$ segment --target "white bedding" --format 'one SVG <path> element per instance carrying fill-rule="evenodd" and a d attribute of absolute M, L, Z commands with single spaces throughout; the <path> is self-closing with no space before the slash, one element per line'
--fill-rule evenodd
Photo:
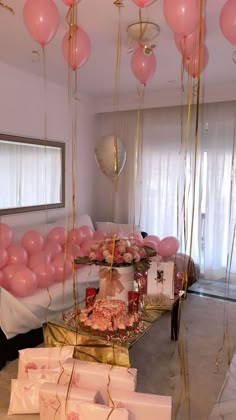
<path fill-rule="evenodd" d="M 4 289 L 0 287 L 0 326 L 8 339 L 13 337 L 18 334 L 28 332 L 29 330 L 41 327 L 43 323 L 54 318 L 63 311 L 73 306 L 73 280 L 71 277 L 63 283 L 58 283 L 54 284 L 47 289 L 38 289 L 33 296 L 22 298 L 16 298 Z M 98 266 L 84 266 L 76 271 L 77 302 L 82 301 L 85 297 L 85 291 L 86 287 L 98 287 Z"/>

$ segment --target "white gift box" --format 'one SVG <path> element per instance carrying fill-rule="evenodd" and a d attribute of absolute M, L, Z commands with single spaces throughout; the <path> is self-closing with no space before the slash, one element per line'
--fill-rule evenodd
<path fill-rule="evenodd" d="M 56 384 L 44 383 L 39 390 L 39 405 L 40 419 L 46 420 L 59 419 L 68 419 L 64 416 L 68 405 L 74 402 L 84 402 L 88 403 L 95 404 L 97 400 L 97 392 L 92 390 L 78 388 L 65 386 L 60 384 Z"/>
<path fill-rule="evenodd" d="M 69 379 L 72 383 L 76 383 L 76 378 L 79 378 L 77 383 L 80 388 L 93 389 L 98 391 L 98 403 L 108 405 L 109 399 L 109 389 L 122 389 L 128 391 L 135 391 L 137 383 L 137 369 L 114 366 L 106 364 L 82 361 L 77 359 L 71 359 L 63 364 L 63 371 L 61 375 L 60 381 L 67 382 Z"/>
<path fill-rule="evenodd" d="M 129 392 L 121 390 L 111 390 L 111 397 L 110 406 L 120 407 L 126 408 L 129 413 L 129 420 L 159 420 L 171 420 L 172 402 L 171 397 L 167 396 L 161 396 L 152 394 L 148 394 L 136 392 Z"/>
<path fill-rule="evenodd" d="M 29 380 L 11 379 L 11 387 L 10 402 L 8 411 L 8 415 L 19 414 L 30 414 L 39 413 L 39 390 L 43 383 L 42 381 L 38 380 Z"/>
<path fill-rule="evenodd" d="M 54 397 L 58 395 L 62 401 L 69 395 L 72 400 L 77 399 L 89 402 L 95 402 L 97 398 L 97 393 L 93 390 L 86 390 L 67 386 L 48 383 L 44 383 L 45 379 L 37 379 L 12 379 L 11 384 L 11 389 L 10 402 L 8 411 L 8 415 L 17 414 L 28 414 L 39 413 L 40 409 L 39 408 L 39 396 L 41 388 L 45 389 L 49 394 L 51 393 Z"/>
<path fill-rule="evenodd" d="M 129 420 L 129 414 L 127 410 L 123 408 L 113 408 L 98 404 L 90 404 L 85 402 L 73 401 L 69 401 L 61 410 L 61 417 L 55 417 L 52 419 L 59 420 L 118 420 Z M 41 420 L 47 420 L 44 416 Z"/>
<path fill-rule="evenodd" d="M 60 347 L 50 347 L 44 348 L 44 347 L 24 349 L 19 351 L 18 375 L 18 379 L 27 379 L 28 375 L 28 369 L 38 369 L 59 368 L 61 365 L 61 363 L 69 358 L 73 357 L 74 350 L 74 346 L 62 346 Z"/>
<path fill-rule="evenodd" d="M 171 261 L 167 262 L 162 262 L 152 261 L 150 267 L 148 271 L 147 286 L 147 294 L 153 295 L 162 294 L 167 296 L 171 299 L 174 299 L 174 262 Z"/>

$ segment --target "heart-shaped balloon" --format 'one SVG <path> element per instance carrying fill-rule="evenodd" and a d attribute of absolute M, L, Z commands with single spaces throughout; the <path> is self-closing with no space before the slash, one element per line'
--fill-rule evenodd
<path fill-rule="evenodd" d="M 101 170 L 108 178 L 112 180 L 119 176 L 124 168 L 126 160 L 126 150 L 124 145 L 120 139 L 113 135 L 102 137 L 95 149 L 95 158 L 98 165 Z"/>

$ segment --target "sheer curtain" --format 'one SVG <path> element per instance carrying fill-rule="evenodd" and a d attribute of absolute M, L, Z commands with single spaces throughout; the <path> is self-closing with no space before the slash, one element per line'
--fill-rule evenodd
<path fill-rule="evenodd" d="M 143 110 L 142 115 L 143 119 L 142 150 L 138 175 L 136 180 L 134 174 L 137 120 L 137 112 L 133 111 L 119 114 L 120 121 L 119 134 L 126 145 L 127 151 L 127 161 L 125 169 L 120 178 L 116 213 L 118 221 L 139 224 L 143 230 L 160 237 L 175 236 L 180 240 L 180 251 L 191 255 L 207 279 L 215 279 L 225 277 L 227 268 L 231 270 L 231 279 L 236 273 L 236 259 L 234 241 L 234 231 L 236 219 L 235 165 L 233 148 L 235 124 L 235 102 L 201 105 L 198 126 L 198 141 L 196 141 L 196 106 L 191 106 L 191 117 L 189 127 L 189 135 L 185 136 L 187 127 L 186 116 L 186 108 L 182 108 L 182 116 L 180 107 L 161 108 Z M 102 135 L 110 133 L 108 127 L 112 128 L 112 115 L 104 115 L 100 119 L 100 131 Z M 181 143 L 181 116 L 183 123 L 183 138 L 188 137 L 188 144 Z M 125 212 L 128 216 L 127 220 L 119 220 L 119 216 Z"/>
<path fill-rule="evenodd" d="M 207 160 L 207 190 L 205 226 L 204 235 L 204 271 L 205 277 L 215 279 L 225 277 L 227 264 L 228 262 L 228 269 L 231 269 L 232 276 L 236 281 L 236 259 L 235 248 L 233 240 L 234 236 L 234 230 L 236 219 L 236 196 L 235 181 L 236 177 L 235 166 L 235 152 L 234 148 L 235 134 L 235 123 L 236 109 L 235 102 L 210 105 L 207 112 L 208 128 L 208 132 L 206 144 Z M 232 263 L 229 262 L 232 253 Z"/>

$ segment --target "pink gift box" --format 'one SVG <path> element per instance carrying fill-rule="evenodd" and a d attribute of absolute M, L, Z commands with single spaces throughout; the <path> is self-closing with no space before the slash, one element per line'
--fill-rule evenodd
<path fill-rule="evenodd" d="M 85 389 L 65 386 L 66 385 L 45 383 L 39 388 L 39 405 L 40 419 L 47 420 L 58 419 L 66 419 L 65 414 L 66 407 L 70 404 L 77 402 L 84 402 L 94 404 L 97 400 L 97 392 L 92 390 Z"/>
<path fill-rule="evenodd" d="M 85 402 L 73 401 L 66 404 L 61 411 L 61 416 L 57 419 L 64 420 L 109 420 L 125 420 L 129 420 L 129 414 L 127 410 L 123 408 L 113 408 L 115 409 L 98 404 L 90 404 Z"/>
<path fill-rule="evenodd" d="M 23 349 L 19 351 L 18 375 L 18 379 L 26 379 L 28 376 L 28 369 L 38 369 L 59 368 L 62 362 L 64 362 L 69 358 L 73 357 L 74 350 L 74 346 L 62 346 L 60 347 L 53 347 L 43 348 L 45 347 Z"/>
<path fill-rule="evenodd" d="M 77 385 L 82 388 L 97 390 L 98 392 L 98 403 L 108 405 L 109 401 L 108 382 L 109 384 L 109 389 L 121 389 L 127 391 L 135 391 L 137 383 L 137 369 L 114 366 L 106 364 L 82 361 L 77 359 L 71 359 L 63 364 L 63 371 L 59 382 L 68 382 L 68 378 L 72 383 L 76 383 L 76 378 L 78 378 Z"/>
<path fill-rule="evenodd" d="M 172 402 L 171 397 L 167 396 L 162 396 L 151 394 L 142 393 L 136 392 L 129 392 L 122 390 L 114 390 L 114 388 L 111 392 L 111 396 L 112 402 L 110 399 L 109 405 L 117 407 L 122 407 L 127 409 L 129 413 L 129 420 L 158 420 L 156 419 L 165 420 L 171 420 Z"/>

